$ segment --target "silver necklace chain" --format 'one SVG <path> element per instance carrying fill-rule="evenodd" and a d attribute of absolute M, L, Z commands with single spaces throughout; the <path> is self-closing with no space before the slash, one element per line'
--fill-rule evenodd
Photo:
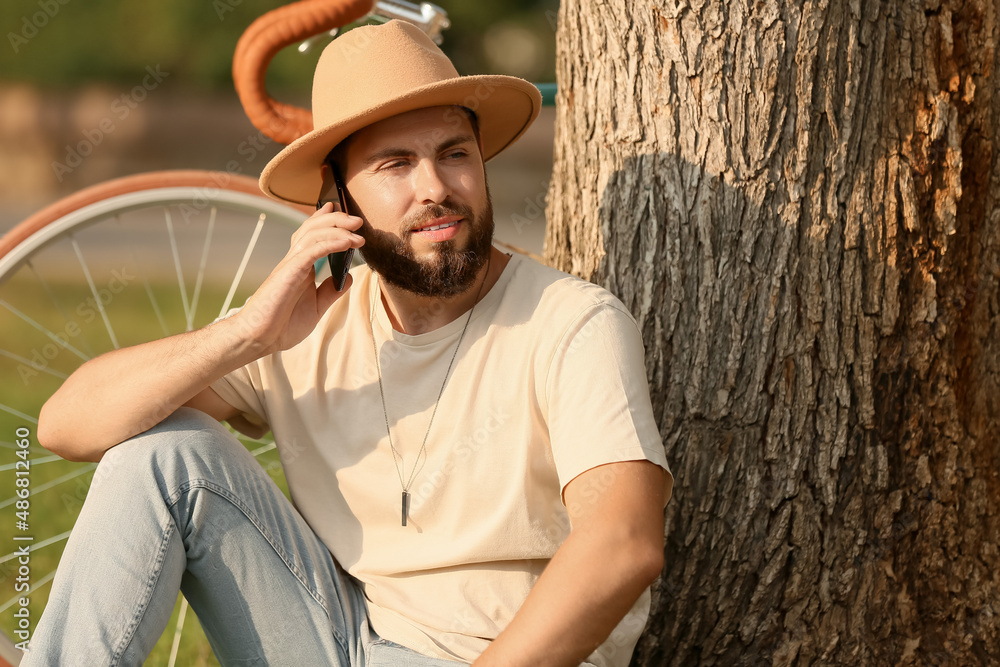
<path fill-rule="evenodd" d="M 403 477 L 404 462 L 402 456 L 394 446 L 391 433 L 384 394 L 384 390 L 374 329 L 375 297 L 373 296 L 371 307 L 371 332 L 381 400 L 387 435 L 393 456 L 393 461 L 402 490 L 401 501 L 401 524 L 405 527 L 407 522 L 409 499 L 409 489 L 417 473 L 426 459 L 425 453 L 427 440 L 442 396 L 453 365 L 472 318 L 474 310 L 479 301 L 486 281 L 488 277 L 491 257 L 487 257 L 486 272 L 459 338 L 448 366 L 427 427 L 421 446 L 410 474 L 404 484 Z"/>

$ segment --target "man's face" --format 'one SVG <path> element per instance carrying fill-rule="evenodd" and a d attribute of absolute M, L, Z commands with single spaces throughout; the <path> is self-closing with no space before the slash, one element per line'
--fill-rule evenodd
<path fill-rule="evenodd" d="M 493 214 L 479 144 L 467 115 L 456 107 L 432 107 L 404 113 L 366 127 L 351 136 L 343 157 L 344 180 L 349 194 L 350 212 L 365 219 L 360 233 L 365 239 L 362 253 L 368 265 L 390 284 L 422 296 L 448 297 L 467 291 L 490 253 L 494 225 Z"/>

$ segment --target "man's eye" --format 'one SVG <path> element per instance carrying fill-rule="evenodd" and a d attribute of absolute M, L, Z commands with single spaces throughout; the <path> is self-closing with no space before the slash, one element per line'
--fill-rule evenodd
<path fill-rule="evenodd" d="M 467 154 L 467 152 L 463 150 L 457 150 L 459 151 L 454 151 L 447 154 L 446 157 L 451 159 L 455 159 L 465 157 Z"/>
<path fill-rule="evenodd" d="M 405 166 L 407 164 L 406 161 L 398 160 L 387 163 L 381 167 L 382 170 L 393 169 L 399 168 Z"/>

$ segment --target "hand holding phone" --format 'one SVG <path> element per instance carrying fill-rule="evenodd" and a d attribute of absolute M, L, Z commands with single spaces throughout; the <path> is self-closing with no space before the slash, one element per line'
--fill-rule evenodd
<path fill-rule="evenodd" d="M 317 210 L 321 208 L 328 202 L 333 202 L 334 212 L 347 212 L 345 189 L 335 169 L 329 163 L 322 166 L 323 184 L 316 206 Z M 345 251 L 328 254 L 328 260 L 334 281 L 334 287 L 339 293 L 343 288 L 352 262 L 354 247 Z"/>

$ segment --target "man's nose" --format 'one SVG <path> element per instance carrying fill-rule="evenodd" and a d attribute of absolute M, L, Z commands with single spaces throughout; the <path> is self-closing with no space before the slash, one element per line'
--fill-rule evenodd
<path fill-rule="evenodd" d="M 423 204 L 440 204 L 450 195 L 450 189 L 441 174 L 435 161 L 431 160 L 422 160 L 414 171 L 414 186 L 417 199 Z"/>

